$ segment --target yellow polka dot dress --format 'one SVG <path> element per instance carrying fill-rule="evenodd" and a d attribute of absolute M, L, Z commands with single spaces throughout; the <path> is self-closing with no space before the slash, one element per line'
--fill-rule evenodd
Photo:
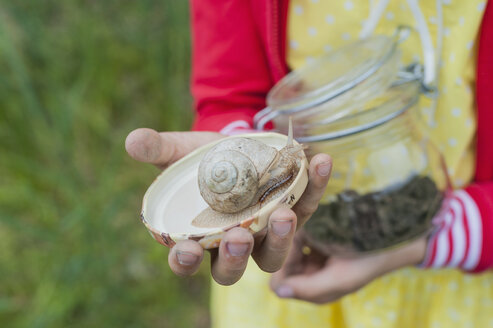
<path fill-rule="evenodd" d="M 260 271 L 252 261 L 241 280 L 233 286 L 223 287 L 213 283 L 212 298 L 213 327 L 220 328 L 264 327 L 273 328 L 295 327 L 380 328 L 410 328 L 493 327 L 493 274 L 488 272 L 478 275 L 466 274 L 457 270 L 445 269 L 436 271 L 407 268 L 377 279 L 359 291 L 333 304 L 315 305 L 300 301 L 279 299 L 268 287 L 269 275 Z M 426 21 L 434 43 L 441 39 L 439 82 L 439 95 L 435 110 L 433 101 L 425 97 L 419 100 L 421 113 L 428 125 L 429 134 L 444 155 L 454 187 L 463 187 L 470 182 L 474 173 L 474 137 L 476 130 L 474 98 L 475 66 L 475 43 L 485 6 L 485 0 L 442 0 L 443 29 L 439 28 L 436 1 L 419 0 L 419 7 Z M 357 40 L 372 8 L 377 5 L 378 0 L 291 0 L 288 19 L 287 61 L 290 67 L 296 69 L 325 53 L 346 44 Z M 373 33 L 390 35 L 398 25 L 416 26 L 415 21 L 406 0 L 390 0 Z M 421 60 L 421 46 L 419 36 L 415 33 L 401 45 L 404 63 Z M 337 166 L 332 173 L 337 175 Z"/>

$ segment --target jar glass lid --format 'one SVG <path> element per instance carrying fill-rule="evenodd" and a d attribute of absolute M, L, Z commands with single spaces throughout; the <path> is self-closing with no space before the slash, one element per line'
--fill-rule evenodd
<path fill-rule="evenodd" d="M 268 94 L 267 101 L 268 106 L 276 110 L 290 110 L 295 112 L 301 108 L 311 107 L 329 100 L 334 97 L 353 88 L 373 74 L 386 63 L 395 50 L 395 41 L 388 37 L 380 35 L 353 43 L 328 54 L 299 69 L 292 72 L 282 79 Z"/>
<path fill-rule="evenodd" d="M 384 92 L 395 80 L 400 67 L 400 53 L 398 45 L 404 38 L 402 34 L 403 28 L 399 28 L 393 36 L 378 35 L 352 43 L 316 59 L 312 62 L 303 67 L 293 71 L 278 82 L 269 93 L 266 100 L 268 107 L 258 113 L 255 117 L 254 122 L 257 129 L 263 129 L 266 123 L 273 120 L 276 125 L 286 122 L 289 116 L 296 125 L 302 124 L 306 127 L 311 124 L 329 123 L 346 116 L 355 114 L 351 109 L 355 103 L 364 102 Z"/>

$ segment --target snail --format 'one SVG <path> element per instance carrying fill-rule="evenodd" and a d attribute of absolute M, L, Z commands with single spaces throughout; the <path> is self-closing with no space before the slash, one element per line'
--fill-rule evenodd
<path fill-rule="evenodd" d="M 303 146 L 293 143 L 291 128 L 286 146 L 279 150 L 260 141 L 249 138 L 241 137 L 227 138 L 208 151 L 200 162 L 198 173 L 198 182 L 200 194 L 210 207 L 196 218 L 192 224 L 198 226 L 221 225 L 228 221 L 238 221 L 242 217 L 247 216 L 257 210 L 274 197 L 281 194 L 291 183 L 297 175 L 300 169 L 301 162 L 304 158 Z"/>
<path fill-rule="evenodd" d="M 278 133 L 266 132 L 226 138 L 200 147 L 182 158 L 163 171 L 149 187 L 144 196 L 141 214 L 141 219 L 153 238 L 164 246 L 171 247 L 177 242 L 190 239 L 196 241 L 205 249 L 218 248 L 225 232 L 236 227 L 241 227 L 254 234 L 261 231 L 267 227 L 271 214 L 280 207 L 293 207 L 301 197 L 308 183 L 308 163 L 303 150 L 303 146 L 294 141 L 291 133 L 287 136 Z M 228 163 L 235 165 L 239 162 L 241 167 L 231 167 Z M 204 201 L 204 197 L 209 199 L 210 205 Z M 210 172 L 214 175 L 207 177 L 206 172 Z M 219 164 L 214 167 L 213 162 Z"/>

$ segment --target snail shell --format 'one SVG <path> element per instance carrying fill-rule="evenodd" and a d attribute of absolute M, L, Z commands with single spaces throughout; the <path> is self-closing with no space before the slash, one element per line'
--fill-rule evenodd
<path fill-rule="evenodd" d="M 256 140 L 245 138 L 231 138 L 224 141 L 215 146 L 205 155 L 200 164 L 198 177 L 200 192 L 202 196 L 212 209 L 222 213 L 236 213 L 254 204 L 259 196 L 259 191 L 265 184 L 269 170 L 279 158 L 279 153 L 276 149 Z"/>

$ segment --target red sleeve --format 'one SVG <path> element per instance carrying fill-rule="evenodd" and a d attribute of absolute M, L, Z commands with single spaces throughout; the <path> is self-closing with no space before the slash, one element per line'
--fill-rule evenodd
<path fill-rule="evenodd" d="M 191 0 L 192 39 L 192 67 L 191 88 L 195 103 L 196 114 L 193 129 L 219 131 L 233 121 L 245 121 L 251 128 L 253 115 L 265 106 L 265 96 L 273 84 L 266 56 L 260 35 L 254 19 L 250 1 L 240 0 Z"/>
<path fill-rule="evenodd" d="M 476 173 L 476 181 L 493 181 L 493 147 L 491 143 L 493 139 L 493 65 L 493 1 L 488 1 L 483 18 L 479 40 L 476 81 L 477 81 L 476 90 L 476 97 L 478 110 L 477 125 L 477 150 Z"/>
<path fill-rule="evenodd" d="M 482 184 L 474 184 L 462 190 L 454 191 L 445 201 L 443 211 L 434 220 L 435 230 L 429 240 L 425 259 L 422 266 L 429 268 L 440 268 L 447 267 L 458 268 L 471 272 L 479 272 L 493 267 L 493 183 L 484 183 Z"/>
<path fill-rule="evenodd" d="M 426 258 L 422 266 L 435 268 L 448 267 L 454 267 L 471 272 L 480 272 L 493 267 L 493 148 L 491 144 L 493 140 L 493 60 L 493 43 L 493 1 L 487 3 L 479 37 L 479 46 L 477 68 L 477 78 L 476 95 L 478 111 L 477 154 L 475 183 L 460 191 L 455 191 L 446 202 L 445 210 L 434 221 L 436 228 L 429 241 Z"/>

